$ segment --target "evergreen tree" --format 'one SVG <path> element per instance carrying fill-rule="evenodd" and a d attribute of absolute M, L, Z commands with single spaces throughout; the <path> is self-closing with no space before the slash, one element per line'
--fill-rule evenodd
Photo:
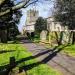
<path fill-rule="evenodd" d="M 60 25 L 67 26 L 68 26 L 68 29 L 73 30 L 75 30 L 75 0 L 56 0 L 55 5 L 55 9 L 54 16 L 56 21 L 60 21 L 62 24 Z M 71 34 L 73 34 L 72 37 L 72 44 L 74 44 L 75 38 L 75 34 L 72 30 Z"/>
<path fill-rule="evenodd" d="M 35 32 L 39 33 L 43 30 L 47 30 L 47 21 L 41 17 L 39 17 L 36 22 L 35 25 Z"/>
<path fill-rule="evenodd" d="M 12 1 L 8 0 L 0 7 L 0 12 L 4 11 L 8 9 L 10 9 L 10 13 L 6 14 L 5 15 L 0 17 L 0 31 L 1 35 L 0 39 L 1 37 L 1 42 L 6 43 L 7 42 L 9 37 L 8 38 L 9 33 L 9 29 L 10 30 L 12 26 L 11 26 L 12 24 L 14 28 L 15 30 L 16 23 L 18 23 L 21 16 L 21 15 L 20 11 L 16 10 L 17 11 L 12 11 L 10 8 L 15 5 L 14 4 Z M 14 21 L 13 14 L 14 15 L 16 16 Z M 14 25 L 12 23 L 14 22 Z M 15 31 L 15 33 L 16 33 L 16 32 Z"/>

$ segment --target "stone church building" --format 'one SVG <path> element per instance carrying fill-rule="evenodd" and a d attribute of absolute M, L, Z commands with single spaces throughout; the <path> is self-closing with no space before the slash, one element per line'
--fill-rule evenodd
<path fill-rule="evenodd" d="M 47 23 L 47 30 L 50 31 L 67 31 L 68 29 L 68 27 L 67 26 L 63 26 L 62 27 L 61 22 L 56 22 L 53 17 L 48 17 L 47 19 L 46 17 Z"/>
<path fill-rule="evenodd" d="M 27 11 L 26 23 L 25 24 L 23 28 L 23 35 L 25 31 L 26 32 L 27 32 L 31 34 L 31 33 L 35 31 L 35 26 L 36 20 L 37 20 L 39 16 L 39 12 L 36 10 L 31 9 Z M 61 22 L 56 22 L 53 17 L 44 18 L 47 20 L 47 30 L 50 31 L 65 31 L 69 29 L 65 26 L 65 27 L 61 25 Z"/>
<path fill-rule="evenodd" d="M 62 40 L 63 43 L 68 42 L 69 39 L 68 38 L 70 33 L 67 26 L 63 26 L 62 27 L 61 22 L 58 22 L 54 20 L 54 17 L 53 17 L 44 18 L 47 20 L 47 29 L 49 32 L 49 42 L 52 42 L 50 43 L 54 42 L 55 44 L 56 41 L 54 32 L 56 31 L 58 34 L 59 36 L 61 32 L 64 32 L 63 35 L 64 33 L 63 38 L 63 42 Z M 23 33 L 21 34 L 28 36 L 29 34 L 30 36 L 34 33 L 35 29 L 35 25 L 36 21 L 37 20 L 39 16 L 39 12 L 36 10 L 31 9 L 27 11 L 26 23 L 25 24 L 23 28 Z M 40 35 L 42 35 L 42 37 L 46 38 L 45 37 L 44 33 L 42 33 L 41 31 Z M 58 38 L 60 39 L 60 35 Z M 50 38 L 53 37 L 55 38 Z M 27 34 L 28 32 L 28 35 Z"/>
<path fill-rule="evenodd" d="M 33 10 L 31 9 L 27 11 L 27 15 L 26 22 L 23 28 L 23 32 L 26 32 L 31 33 L 35 31 L 35 26 L 36 20 L 37 20 L 39 16 L 39 12 L 37 10 Z"/>

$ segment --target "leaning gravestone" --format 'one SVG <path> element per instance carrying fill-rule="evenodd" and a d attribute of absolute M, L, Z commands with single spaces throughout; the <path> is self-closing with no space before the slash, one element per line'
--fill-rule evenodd
<path fill-rule="evenodd" d="M 70 31 L 64 31 L 63 36 L 62 44 L 68 44 L 69 41 L 69 44 L 72 40 L 72 35 Z"/>
<path fill-rule="evenodd" d="M 48 31 L 44 30 L 40 33 L 40 38 L 41 42 L 45 42 L 47 38 L 47 32 Z"/>

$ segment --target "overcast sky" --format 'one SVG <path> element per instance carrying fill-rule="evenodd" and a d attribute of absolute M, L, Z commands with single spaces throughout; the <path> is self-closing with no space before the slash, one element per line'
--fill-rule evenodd
<path fill-rule="evenodd" d="M 38 3 L 38 5 L 34 8 L 37 8 L 35 9 L 39 11 L 39 16 L 41 16 L 45 18 L 50 16 L 51 15 L 52 15 L 53 6 L 53 2 L 49 2 L 51 3 L 42 3 L 44 4 Z M 23 17 L 22 15 L 20 22 L 18 26 L 20 32 L 21 32 L 23 27 L 25 24 L 27 14 L 27 10 L 32 9 L 35 7 L 33 6 L 32 5 L 24 9 L 20 9 L 22 10 Z"/>

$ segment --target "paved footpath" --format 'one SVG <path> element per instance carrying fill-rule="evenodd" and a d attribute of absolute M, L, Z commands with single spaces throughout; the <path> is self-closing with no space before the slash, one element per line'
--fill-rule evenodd
<path fill-rule="evenodd" d="M 68 55 L 63 54 L 59 51 L 55 50 L 57 49 L 54 50 L 45 48 L 43 45 L 38 45 L 29 41 L 30 40 L 23 40 L 21 41 L 25 44 L 24 45 L 28 50 L 30 52 L 34 55 L 32 56 L 37 56 L 38 61 L 41 61 L 47 64 L 49 65 L 47 66 L 50 66 L 59 71 L 64 75 L 75 75 L 75 58 L 67 56 Z"/>

